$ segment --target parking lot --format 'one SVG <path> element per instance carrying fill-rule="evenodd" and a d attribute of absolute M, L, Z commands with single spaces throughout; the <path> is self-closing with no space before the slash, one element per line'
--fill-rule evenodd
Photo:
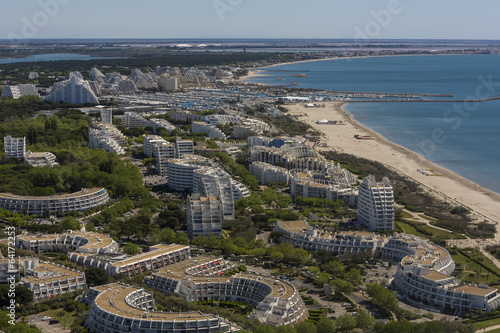
<path fill-rule="evenodd" d="M 69 333 L 72 331 L 60 324 L 49 324 L 49 321 L 42 321 L 42 319 L 43 315 L 39 314 L 37 314 L 32 316 L 28 316 L 27 319 L 28 323 L 35 326 L 40 330 L 45 333 Z"/>

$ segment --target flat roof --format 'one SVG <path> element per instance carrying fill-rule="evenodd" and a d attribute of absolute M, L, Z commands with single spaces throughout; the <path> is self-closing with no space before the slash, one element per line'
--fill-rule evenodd
<path fill-rule="evenodd" d="M 84 276 L 84 272 L 75 271 L 71 270 L 71 269 L 46 262 L 41 262 L 38 267 L 30 270 L 40 274 L 46 273 L 51 275 L 41 276 L 42 277 L 34 276 L 30 276 L 22 278 L 21 281 L 24 282 L 40 284 L 60 281 L 61 280 L 70 279 Z"/>
<path fill-rule="evenodd" d="M 496 291 L 497 291 L 497 289 L 488 287 L 487 288 L 483 288 L 472 286 L 465 285 L 452 289 L 458 292 L 463 292 L 469 294 L 482 296 L 486 296 Z"/>
<path fill-rule="evenodd" d="M 169 321 L 207 320 L 214 319 L 220 320 L 218 319 L 220 318 L 212 314 L 204 314 L 200 312 L 171 312 L 149 311 L 131 306 L 126 300 L 127 296 L 141 288 L 134 287 L 133 287 L 116 283 L 94 288 L 101 291 L 102 291 L 96 298 L 95 303 L 101 308 L 110 313 L 129 318 L 139 319 L 145 321 L 153 320 L 158 321 L 164 320 Z"/>
<path fill-rule="evenodd" d="M 137 262 L 146 261 L 153 258 L 169 253 L 189 248 L 189 245 L 169 244 L 160 244 L 153 246 L 149 252 L 144 252 L 140 254 L 130 257 L 120 261 L 116 261 L 112 266 L 124 266 L 136 263 Z"/>
<path fill-rule="evenodd" d="M 93 232 L 74 231 L 70 233 L 59 234 L 37 235 L 21 235 L 17 237 L 21 241 L 28 241 L 32 242 L 39 241 L 55 241 L 62 238 L 67 237 L 72 237 L 77 236 L 85 239 L 89 242 L 77 248 L 76 250 L 80 249 L 80 251 L 83 249 L 90 248 L 97 249 L 104 248 L 112 244 L 115 241 L 107 235 Z"/>
<path fill-rule="evenodd" d="M 100 188 L 85 188 L 80 191 L 72 193 L 58 195 L 50 196 L 22 196 L 9 193 L 0 193 L 0 198 L 10 199 L 25 200 L 52 200 L 56 199 L 75 198 L 85 195 L 89 195 L 94 194 L 102 190 L 106 189 L 102 187 Z"/>
<path fill-rule="evenodd" d="M 437 281 L 453 278 L 453 277 L 440 273 L 434 270 L 429 270 L 429 273 L 424 275 L 421 275 L 430 280 Z"/>

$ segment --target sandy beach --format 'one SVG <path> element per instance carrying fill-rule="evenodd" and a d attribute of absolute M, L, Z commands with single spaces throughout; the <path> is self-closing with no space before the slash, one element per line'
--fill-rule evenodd
<path fill-rule="evenodd" d="M 318 148 L 325 150 L 334 150 L 351 154 L 380 162 L 416 180 L 438 195 L 446 197 L 449 202 L 454 201 L 470 209 L 478 221 L 488 220 L 497 224 L 500 220 L 500 195 L 484 188 L 456 174 L 425 159 L 421 156 L 403 147 L 388 141 L 379 134 L 361 125 L 350 116 L 346 115 L 343 106 L 347 103 L 341 102 L 325 102 L 325 107 L 311 108 L 306 108 L 301 104 L 287 105 L 291 115 L 297 115 L 299 120 L 306 122 L 326 135 L 320 140 L 327 143 L 328 147 Z M 345 125 L 319 125 L 315 122 L 320 119 L 335 120 L 343 120 Z M 426 176 L 416 170 L 420 168 L 431 169 L 444 176 L 440 177 Z M 376 140 L 359 140 L 354 138 L 355 134 L 372 136 Z M 500 234 L 498 231 L 495 236 L 495 240 L 500 240 Z"/>

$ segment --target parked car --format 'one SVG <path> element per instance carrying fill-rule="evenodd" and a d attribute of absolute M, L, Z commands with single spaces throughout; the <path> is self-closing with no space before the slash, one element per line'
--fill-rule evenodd
<path fill-rule="evenodd" d="M 48 316 L 43 316 L 41 320 L 43 321 L 47 321 L 52 320 L 52 317 Z"/>
<path fill-rule="evenodd" d="M 59 322 L 59 320 L 57 320 L 51 319 L 53 320 L 49 320 L 49 325 L 54 324 L 60 323 Z"/>

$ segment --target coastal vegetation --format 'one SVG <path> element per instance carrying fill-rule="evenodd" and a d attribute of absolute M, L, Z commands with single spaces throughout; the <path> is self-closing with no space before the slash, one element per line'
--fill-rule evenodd
<path fill-rule="evenodd" d="M 378 179 L 385 177 L 389 178 L 394 189 L 394 194 L 396 202 L 402 205 L 407 209 L 414 212 L 422 213 L 432 218 L 431 224 L 454 232 L 468 235 L 474 237 L 481 237 L 488 238 L 493 236 L 495 231 L 495 225 L 485 222 L 481 222 L 473 225 L 470 216 L 460 209 L 461 214 L 457 214 L 455 207 L 449 200 L 433 195 L 424 187 L 412 179 L 397 172 L 376 161 L 372 161 L 349 154 L 341 153 L 332 151 L 322 152 L 326 158 L 337 162 L 355 174 L 361 179 L 370 174 L 374 175 Z"/>

